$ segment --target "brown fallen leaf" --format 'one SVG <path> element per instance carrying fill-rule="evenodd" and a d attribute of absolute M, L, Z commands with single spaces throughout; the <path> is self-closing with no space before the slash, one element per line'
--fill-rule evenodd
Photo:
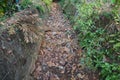
<path fill-rule="evenodd" d="M 49 67 L 56 66 L 53 62 L 50 61 L 48 62 L 47 63 Z"/>

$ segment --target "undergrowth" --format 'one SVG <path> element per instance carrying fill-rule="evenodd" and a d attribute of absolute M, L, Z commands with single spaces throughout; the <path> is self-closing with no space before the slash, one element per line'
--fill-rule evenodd
<path fill-rule="evenodd" d="M 52 2 L 54 0 L 42 0 L 48 7 Z"/>
<path fill-rule="evenodd" d="M 81 46 L 84 52 L 83 53 L 86 57 L 82 59 L 81 58 L 81 63 L 85 64 L 90 69 L 99 71 L 100 80 L 119 80 L 120 78 L 120 31 L 118 27 L 119 25 L 120 27 L 120 18 L 119 7 L 120 1 L 118 0 L 95 0 L 91 1 L 83 0 L 69 0 L 70 3 L 66 3 L 68 2 L 62 0 L 62 4 L 64 3 L 66 5 L 62 5 L 63 9 L 66 10 L 66 9 L 65 7 L 71 4 L 72 5 L 76 8 L 76 11 L 74 15 L 68 14 L 71 12 L 67 12 L 68 10 L 66 12 L 65 14 L 67 14 L 69 19 L 69 15 L 71 17 L 70 19 L 73 23 L 73 27 L 78 34 L 80 46 Z M 68 9 L 71 10 L 71 8 L 66 8 Z M 109 8 L 106 7 L 109 6 Z M 108 6 L 105 6 L 106 5 Z"/>
<path fill-rule="evenodd" d="M 20 7 L 20 11 L 26 9 L 27 8 L 35 8 L 39 11 L 40 15 L 41 15 L 43 16 L 39 16 L 43 18 L 45 15 L 46 14 L 47 14 L 49 10 L 49 6 L 52 2 L 52 0 L 22 0 L 18 3 Z M 15 0 L 8 0 L 10 1 L 6 0 L 1 0 L 0 3 L 0 21 L 2 21 L 7 18 L 11 16 L 13 16 L 14 13 L 19 11 L 18 9 L 17 11 L 17 4 L 13 1 Z"/>
<path fill-rule="evenodd" d="M 8 0 L 10 1 L 4 0 L 0 0 L 0 20 L 2 20 L 7 17 L 4 16 L 8 15 L 6 16 L 11 16 L 15 11 L 16 10 L 15 7 L 15 3 L 14 5 L 13 0 Z"/>

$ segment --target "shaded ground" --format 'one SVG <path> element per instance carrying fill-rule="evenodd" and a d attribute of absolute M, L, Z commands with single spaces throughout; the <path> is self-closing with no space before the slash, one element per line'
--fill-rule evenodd
<path fill-rule="evenodd" d="M 47 27 L 45 27 L 45 36 L 42 44 L 40 50 L 38 59 L 36 63 L 36 68 L 33 74 L 35 78 L 35 79 L 40 80 L 98 80 L 92 77 L 94 76 L 91 73 L 92 72 L 85 71 L 80 64 L 79 60 L 82 55 L 81 53 L 81 49 L 78 47 L 77 40 L 75 33 L 72 29 L 70 24 L 68 20 L 66 19 L 65 18 L 60 7 L 57 3 L 53 3 L 51 7 L 52 7 L 49 18 L 47 19 L 46 24 Z M 87 73 L 91 74 L 92 75 L 87 76 L 89 75 Z"/>

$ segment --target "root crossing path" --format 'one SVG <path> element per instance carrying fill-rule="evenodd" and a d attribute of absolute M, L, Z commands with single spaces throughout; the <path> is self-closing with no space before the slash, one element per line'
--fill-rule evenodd
<path fill-rule="evenodd" d="M 46 23 L 47 29 L 45 31 L 45 36 L 42 44 L 40 50 L 37 62 L 36 63 L 36 68 L 34 74 L 35 79 L 38 80 L 90 80 L 83 70 L 82 69 L 82 68 L 79 61 L 80 61 L 81 51 L 78 46 L 78 44 L 76 36 L 69 22 L 64 16 L 60 7 L 57 3 L 52 3 L 50 15 L 48 19 L 47 18 Z"/>

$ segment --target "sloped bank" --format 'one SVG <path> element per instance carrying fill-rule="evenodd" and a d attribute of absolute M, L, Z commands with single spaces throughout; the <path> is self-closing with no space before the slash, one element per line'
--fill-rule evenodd
<path fill-rule="evenodd" d="M 26 9 L 28 10 L 24 10 L 15 14 L 16 15 L 7 20 L 3 22 L 1 22 L 0 27 L 0 80 L 33 80 L 32 76 L 31 75 L 34 68 L 35 62 L 37 55 L 40 44 L 41 44 L 43 31 L 41 28 L 42 26 L 42 22 L 40 18 L 39 19 L 39 14 L 36 9 Z"/>
<path fill-rule="evenodd" d="M 120 55 L 120 33 L 120 2 L 118 1 L 112 2 L 112 0 L 107 1 L 101 0 L 102 1 L 90 0 L 70 0 L 66 1 L 62 0 L 61 5 L 63 8 L 64 12 L 71 21 L 73 25 L 73 27 L 76 31 L 78 33 L 79 43 L 83 50 L 83 54 L 86 56 L 81 59 L 81 63 L 84 63 L 85 67 L 89 68 L 93 71 L 97 71 L 99 72 L 98 75 L 100 80 L 118 80 L 120 77 Z M 72 15 L 71 12 L 74 10 L 75 14 Z M 73 9 L 72 9 L 74 5 L 75 9 Z M 95 79 L 89 79 L 92 80 L 97 80 Z"/>

